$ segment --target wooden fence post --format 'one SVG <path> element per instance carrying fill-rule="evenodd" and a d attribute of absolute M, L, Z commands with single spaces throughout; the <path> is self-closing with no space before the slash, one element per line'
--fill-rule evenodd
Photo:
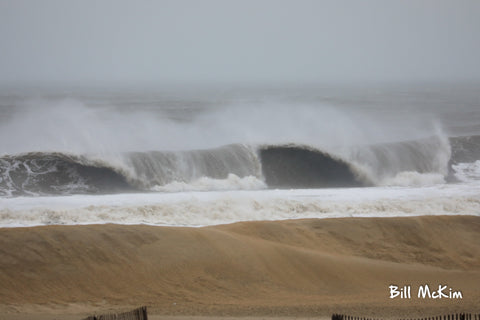
<path fill-rule="evenodd" d="M 143 315 L 143 320 L 148 320 L 147 307 L 148 306 L 144 306 L 142 309 Z"/>

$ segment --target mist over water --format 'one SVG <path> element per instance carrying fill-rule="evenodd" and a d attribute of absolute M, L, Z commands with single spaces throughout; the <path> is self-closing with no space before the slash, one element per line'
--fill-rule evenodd
<path fill-rule="evenodd" d="M 444 134 L 448 136 L 480 133 L 478 114 L 478 94 L 473 90 L 466 95 L 461 96 L 456 92 L 449 94 L 439 90 L 431 94 L 441 94 L 433 102 L 428 92 L 372 91 L 311 90 L 307 92 L 297 92 L 289 88 L 272 92 L 212 92 L 193 94 L 178 90 L 174 92 L 139 92 L 75 93 L 30 96 L 24 95 L 13 97 L 7 94 L 2 94 L 0 139 L 3 154 L 38 151 L 53 151 L 108 154 L 129 151 L 187 150 L 213 148 L 234 143 L 259 144 L 300 143 L 322 148 L 335 149 L 354 146 L 413 140 Z"/>
<path fill-rule="evenodd" d="M 444 183 L 452 174 L 452 137 L 479 134 L 478 91 L 463 88 L 446 91 L 442 88 L 409 89 L 287 88 L 188 91 L 188 87 L 174 90 L 75 91 L 28 93 L 2 92 L 0 131 L 2 186 L 3 194 L 107 193 L 132 190 L 169 191 L 177 190 L 222 189 L 231 182 L 233 188 L 262 188 L 266 187 L 300 188 L 397 185 L 426 185 Z M 455 148 L 455 156 L 466 145 L 460 141 Z M 477 147 L 473 145 L 469 152 L 475 154 Z M 459 107 L 452 111 L 453 103 Z"/>

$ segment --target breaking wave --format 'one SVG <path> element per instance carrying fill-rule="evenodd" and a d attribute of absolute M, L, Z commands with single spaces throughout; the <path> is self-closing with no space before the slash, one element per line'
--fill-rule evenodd
<path fill-rule="evenodd" d="M 383 185 L 410 186 L 420 186 L 478 178 L 478 161 L 480 157 L 480 136 L 459 137 L 446 139 L 439 136 L 421 140 L 356 147 L 348 150 L 321 150 L 308 145 L 289 144 L 256 146 L 236 144 L 205 150 L 131 152 L 108 158 L 91 155 L 77 155 L 64 153 L 46 152 L 26 153 L 0 156 L 0 196 L 71 194 L 88 194 L 145 191 L 162 192 L 259 189 L 270 188 L 304 188 L 357 187 Z"/>

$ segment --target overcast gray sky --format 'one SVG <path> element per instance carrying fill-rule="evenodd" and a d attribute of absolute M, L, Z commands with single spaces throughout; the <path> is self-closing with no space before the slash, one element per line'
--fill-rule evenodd
<path fill-rule="evenodd" d="M 414 81 L 433 80 L 448 81 L 480 79 L 480 1 L 474 0 L 334 0 L 330 1 L 314 0 L 160 0 L 156 1 L 134 0 L 130 1 L 114 0 L 0 0 L 0 84 L 39 83 L 107 83 L 213 82 L 299 82 Z"/>

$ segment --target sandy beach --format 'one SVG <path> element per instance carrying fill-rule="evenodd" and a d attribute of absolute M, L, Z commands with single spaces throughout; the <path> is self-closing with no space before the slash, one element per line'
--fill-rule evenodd
<path fill-rule="evenodd" d="M 480 216 L 425 216 L 402 218 L 358 218 L 295 220 L 267 222 L 243 222 L 227 225 L 199 228 L 159 227 L 140 225 L 104 225 L 52 226 L 0 229 L 0 319 L 49 319 L 53 318 L 76 319 L 95 313 L 123 311 L 146 304 L 153 319 L 178 316 L 267 317 L 327 317 L 333 312 L 374 317 L 394 317 L 438 315 L 448 312 L 477 312 L 480 304 L 480 239 Z M 424 299 L 416 297 L 419 285 L 428 285 L 435 290 L 442 285 L 462 293 L 462 299 Z M 408 299 L 389 299 L 389 285 L 412 287 L 412 297 Z"/>

